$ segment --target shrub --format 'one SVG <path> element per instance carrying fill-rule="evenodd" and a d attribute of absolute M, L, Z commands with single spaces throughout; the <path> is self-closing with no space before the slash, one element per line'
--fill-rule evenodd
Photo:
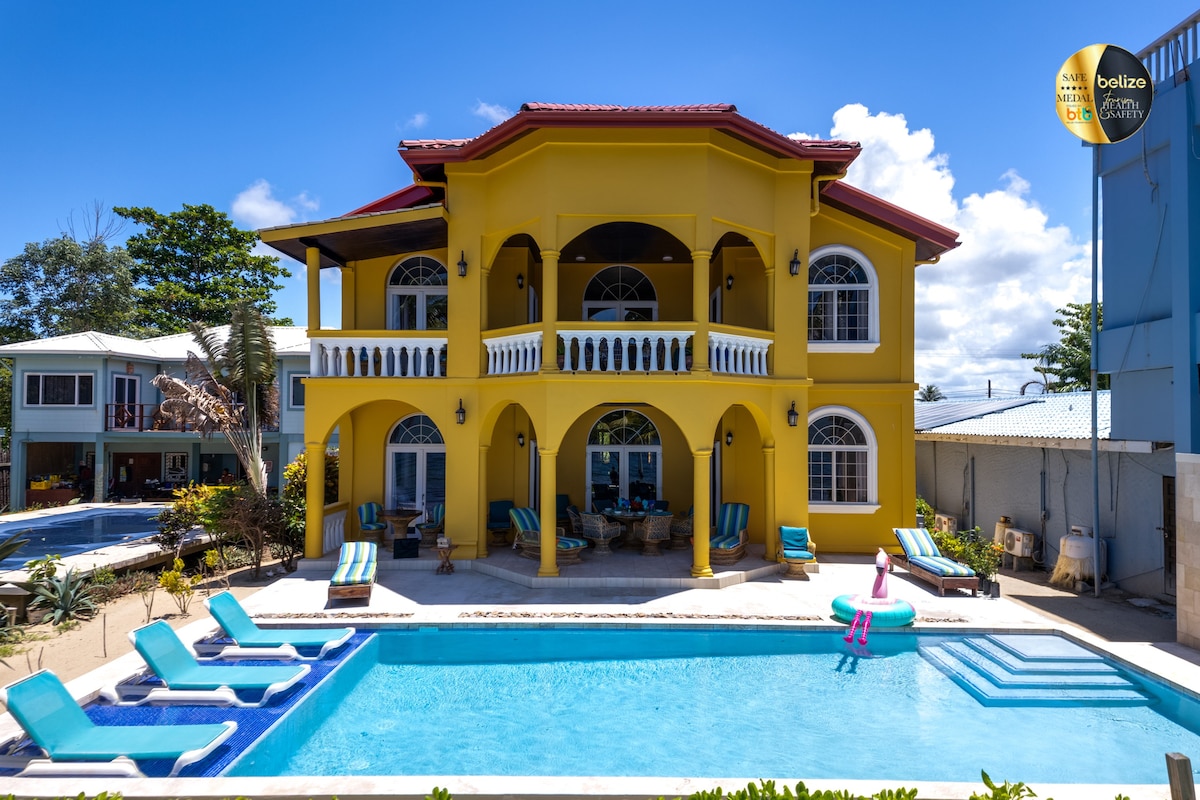
<path fill-rule="evenodd" d="M 178 557 L 174 559 L 172 569 L 163 571 L 159 576 L 158 585 L 165 589 L 176 603 L 180 613 L 186 615 L 195 591 L 195 587 L 202 579 L 200 575 L 185 576 L 183 572 L 184 562 Z"/>
<path fill-rule="evenodd" d="M 46 618 L 57 626 L 72 620 L 89 618 L 96 613 L 97 607 L 91 596 L 91 589 L 86 578 L 69 569 L 61 576 L 54 576 L 32 586 L 33 592 L 37 595 L 30 605 L 34 608 L 48 607 L 50 611 Z"/>

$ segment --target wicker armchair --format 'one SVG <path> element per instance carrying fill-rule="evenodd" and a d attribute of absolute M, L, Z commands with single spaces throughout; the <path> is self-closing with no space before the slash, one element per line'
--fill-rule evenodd
<path fill-rule="evenodd" d="M 687 515 L 672 519 L 670 526 L 670 545 L 672 549 L 686 549 L 690 547 L 689 541 L 693 534 L 694 508 L 689 508 Z"/>
<path fill-rule="evenodd" d="M 635 525 L 634 537 L 643 542 L 643 548 L 642 555 L 647 556 L 657 556 L 662 555 L 659 546 L 661 542 L 669 542 L 671 535 L 672 516 L 668 514 L 662 513 L 651 513 L 640 522 Z"/>
<path fill-rule="evenodd" d="M 587 538 L 584 534 L 584 527 L 579 509 L 573 505 L 569 505 L 566 509 L 566 517 L 569 522 L 571 530 L 571 535 L 575 538 Z"/>
<path fill-rule="evenodd" d="M 578 515 L 581 519 L 582 537 L 595 543 L 595 556 L 606 556 L 612 553 L 609 542 L 621 536 L 622 526 L 617 522 L 609 520 L 601 514 L 584 514 Z"/>
<path fill-rule="evenodd" d="M 516 533 L 513 547 L 519 550 L 519 555 L 535 560 L 540 560 L 541 538 L 540 518 L 537 511 L 531 508 L 521 507 L 508 510 Z M 562 528 L 556 528 L 556 562 L 563 565 L 580 563 L 580 554 L 588 548 L 586 540 L 564 537 Z"/>

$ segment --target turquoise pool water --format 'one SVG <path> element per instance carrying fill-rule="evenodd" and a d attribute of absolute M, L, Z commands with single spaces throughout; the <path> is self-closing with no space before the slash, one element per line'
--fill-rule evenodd
<path fill-rule="evenodd" d="M 50 516 L 33 520 L 0 523 L 0 538 L 6 538 L 14 533 L 29 531 L 22 536 L 30 541 L 10 557 L 0 560 L 0 571 L 21 569 L 27 561 L 52 553 L 64 557 L 91 551 L 108 545 L 145 538 L 159 532 L 154 518 L 162 509 L 134 510 L 89 510 Z"/>
<path fill-rule="evenodd" d="M 983 702 L 940 661 L 971 638 L 890 632 L 872 635 L 868 646 L 847 645 L 838 633 L 750 630 L 500 628 L 391 631 L 377 634 L 229 768 L 227 775 L 571 775 L 978 781 L 981 768 L 996 778 L 1038 783 L 1165 783 L 1164 752 L 1200 753 L 1200 703 L 1143 677 L 1125 672 L 1057 636 L 1009 637 L 1035 667 Z M 983 651 L 1001 646 L 980 640 Z M 1041 679 L 1056 671 L 1049 687 Z"/>

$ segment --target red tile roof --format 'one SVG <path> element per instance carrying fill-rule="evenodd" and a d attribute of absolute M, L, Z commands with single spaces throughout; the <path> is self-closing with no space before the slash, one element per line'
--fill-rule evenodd
<path fill-rule="evenodd" d="M 417 206 L 431 200 L 434 195 L 433 191 L 427 187 L 416 185 L 410 185 L 404 188 L 352 211 L 342 216 L 348 217 L 365 214 L 397 210 Z"/>
<path fill-rule="evenodd" d="M 605 104 L 569 104 L 547 103 L 526 103 L 521 106 L 521 111 L 604 111 L 608 112 L 619 111 L 689 112 L 695 111 L 706 112 L 736 112 L 737 108 L 732 104 L 702 104 L 667 106 L 625 106 Z"/>

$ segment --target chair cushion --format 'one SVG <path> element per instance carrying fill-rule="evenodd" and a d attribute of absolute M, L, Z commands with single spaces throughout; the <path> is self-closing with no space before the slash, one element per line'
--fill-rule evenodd
<path fill-rule="evenodd" d="M 373 582 L 376 569 L 376 545 L 372 542 L 350 542 L 342 545 L 337 567 L 330 581 L 331 585 L 349 585 Z"/>
<path fill-rule="evenodd" d="M 804 527 L 786 526 L 780 526 L 780 537 L 781 545 L 785 552 L 789 549 L 807 550 L 809 540 L 808 533 L 808 529 Z"/>
<path fill-rule="evenodd" d="M 566 537 L 557 537 L 557 549 L 570 549 L 582 547 L 587 547 L 588 543 L 584 540 Z"/>
<path fill-rule="evenodd" d="M 801 549 L 790 549 L 786 548 L 782 550 L 784 559 L 803 560 L 814 560 L 815 556 L 807 550 Z"/>
<path fill-rule="evenodd" d="M 940 556 L 914 556 L 909 559 L 910 563 L 918 566 L 934 574 L 944 577 L 969 577 L 975 575 L 974 570 L 948 558 Z"/>
<path fill-rule="evenodd" d="M 732 549 L 741 544 L 741 537 L 736 535 L 731 536 L 718 536 L 710 539 L 710 549 Z"/>
<path fill-rule="evenodd" d="M 894 533 L 909 559 L 919 556 L 942 557 L 940 552 L 927 530 L 923 528 L 893 528 Z"/>
<path fill-rule="evenodd" d="M 378 530 L 382 530 L 387 527 L 386 523 L 363 523 L 359 525 L 362 530 L 367 530 L 371 531 Z"/>

